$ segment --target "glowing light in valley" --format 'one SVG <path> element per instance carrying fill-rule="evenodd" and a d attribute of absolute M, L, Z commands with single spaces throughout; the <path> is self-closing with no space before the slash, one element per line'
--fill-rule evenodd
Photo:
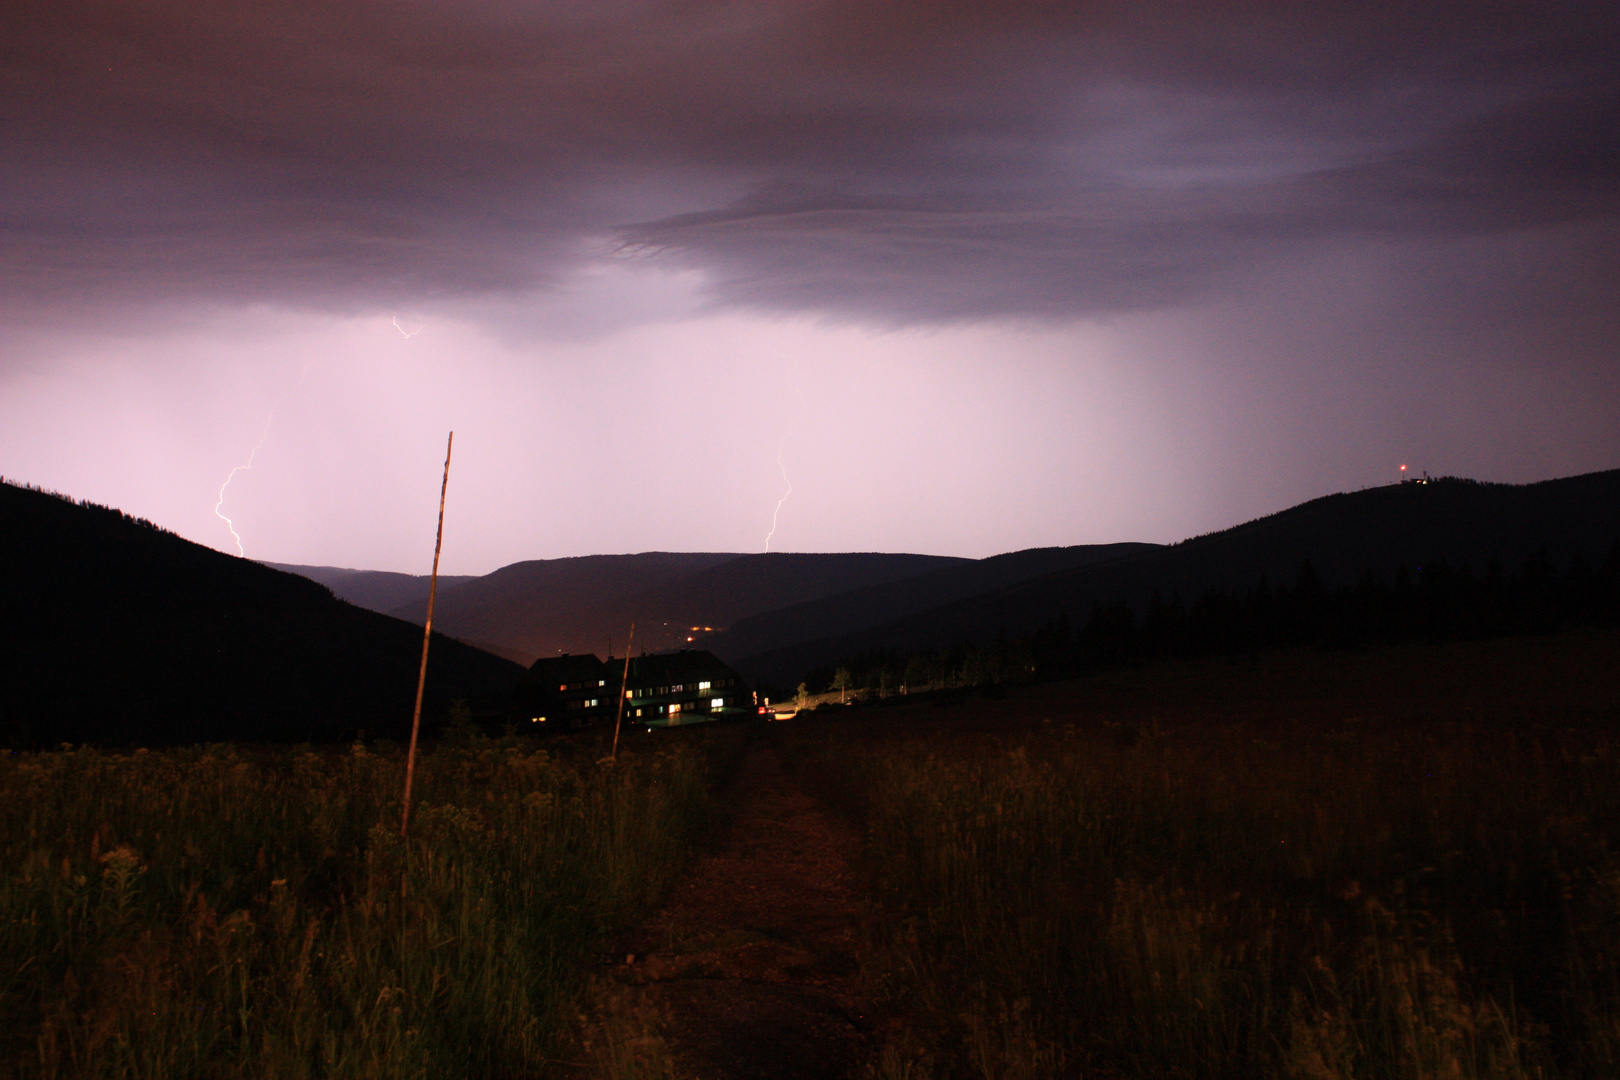
<path fill-rule="evenodd" d="M 421 332 L 421 327 L 414 331 L 407 331 L 400 325 L 396 313 L 391 321 L 393 325 L 402 335 L 408 339 Z"/>
<path fill-rule="evenodd" d="M 226 490 L 234 479 L 238 472 L 251 470 L 254 458 L 267 439 L 270 422 L 267 417 L 264 431 L 260 439 L 252 449 L 246 462 L 233 468 L 219 489 L 217 502 L 213 512 L 226 523 L 236 543 L 239 557 L 246 557 L 242 539 L 235 529 L 232 519 L 222 512 Z"/>

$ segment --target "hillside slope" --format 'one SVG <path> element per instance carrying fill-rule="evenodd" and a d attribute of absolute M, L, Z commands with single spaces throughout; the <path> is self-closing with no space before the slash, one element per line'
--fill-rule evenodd
<path fill-rule="evenodd" d="M 627 555 L 595 555 L 514 563 L 477 578 L 440 591 L 435 612 L 435 627 L 460 639 L 489 642 L 531 658 L 560 652 L 602 653 L 612 635 L 621 647 L 629 624 L 616 618 L 605 618 L 603 612 L 628 595 L 664 586 L 741 556 L 734 553 L 686 553 L 650 552 Z M 420 625 L 425 616 L 426 596 L 393 609 L 392 614 Z"/>
<path fill-rule="evenodd" d="M 1492 560 L 1510 568 L 1541 549 L 1560 563 L 1577 552 L 1598 559 L 1620 535 L 1620 469 L 1526 485 L 1488 484 L 1456 480 L 1398 485 L 1327 496 L 1233 528 L 1110 561 L 1049 574 L 861 630 L 737 657 L 736 664 L 748 678 L 781 687 L 793 685 L 811 667 L 880 648 L 912 649 L 988 640 L 998 633 L 1024 634 L 1061 615 L 1083 621 L 1095 603 L 1122 600 L 1141 608 L 1155 591 L 1191 602 L 1209 589 L 1246 590 L 1266 578 L 1274 584 L 1293 580 L 1307 559 L 1328 588 L 1370 572 L 1389 575 L 1403 565 L 1413 570 L 1435 559 L 1483 570 Z"/>
<path fill-rule="evenodd" d="M 268 567 L 307 578 L 325 586 L 338 598 L 365 609 L 387 614 L 404 605 L 426 602 L 430 586 L 430 576 L 384 571 L 359 570 L 347 568 L 263 562 Z M 459 584 L 476 579 L 477 575 L 441 575 L 437 581 L 440 592 Z"/>
<path fill-rule="evenodd" d="M 972 562 L 962 558 L 906 554 L 847 553 L 843 554 L 807 554 L 773 553 L 746 556 L 675 584 L 627 598 L 623 615 L 663 613 L 663 626 L 648 625 L 647 648 L 679 647 L 685 643 L 684 631 L 699 627 L 728 628 L 764 613 L 820 601 L 856 590 L 897 586 Z M 727 634 L 702 635 L 705 648 Z M 668 644 L 660 644 L 660 632 Z"/>
<path fill-rule="evenodd" d="M 314 582 L 195 544 L 110 509 L 0 483 L 0 560 L 25 570 L 0 577 L 0 608 L 6 615 L 0 634 L 0 739 L 11 745 L 82 741 L 151 744 L 234 739 L 296 740 L 330 738 L 357 727 L 397 735 L 408 729 L 421 645 L 420 628 L 345 603 Z M 450 697 L 503 700 L 523 671 L 519 666 L 436 635 L 429 668 L 428 696 L 440 706 Z"/>
<path fill-rule="evenodd" d="M 434 626 L 466 641 L 486 642 L 532 656 L 622 649 L 632 619 L 637 622 L 637 648 L 655 651 L 685 646 L 695 627 L 726 627 L 736 620 L 767 610 L 869 585 L 901 579 L 963 561 L 946 557 L 899 554 L 788 554 L 652 553 L 521 562 L 440 592 Z M 394 609 L 399 617 L 420 621 L 425 614 L 425 600 Z"/>
<path fill-rule="evenodd" d="M 1138 542 L 1024 550 L 976 560 L 960 560 L 922 574 L 775 609 L 734 622 L 729 630 L 706 639 L 705 646 L 724 658 L 733 659 L 809 641 L 851 633 L 890 622 L 949 603 L 1052 573 L 1156 549 L 1157 545 Z"/>

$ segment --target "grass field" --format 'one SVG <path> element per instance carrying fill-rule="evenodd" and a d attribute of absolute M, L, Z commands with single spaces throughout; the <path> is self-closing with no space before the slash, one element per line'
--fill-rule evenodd
<path fill-rule="evenodd" d="M 1620 636 L 1596 633 L 1356 653 L 1278 652 L 1241 661 L 1175 665 L 1012 691 L 1005 699 L 839 711 L 837 720 L 802 719 L 785 734 L 801 774 L 860 821 L 868 838 L 869 872 L 885 906 L 871 964 L 894 1019 L 877 1075 L 914 1078 L 1075 1076 L 1377 1078 L 1620 1076 L 1620 742 Z"/>
<path fill-rule="evenodd" d="M 609 931 L 641 916 L 683 864 L 710 819 L 712 782 L 741 747 L 742 731 L 723 728 L 637 743 L 612 766 L 591 740 L 535 744 L 509 740 L 437 748 L 419 761 L 411 842 L 398 838 L 398 809 L 403 767 L 398 751 L 208 747 L 122 754 L 75 749 L 0 756 L 0 1075 L 10 1077 L 265 1077 L 499 1077 L 536 1075 L 573 1018 L 584 959 Z"/>
<path fill-rule="evenodd" d="M 1163 666 L 981 694 L 821 710 L 769 728 L 804 783 L 860 824 L 877 913 L 862 966 L 878 1002 L 876 1080 L 1061 1076 L 1406 1080 L 1485 1077 L 1601 1078 L 1620 1072 L 1620 635 L 1593 633 L 1355 652 L 1294 651 Z M 402 765 L 397 749 L 211 747 L 113 754 L 84 748 L 0 756 L 0 1069 L 3 1077 L 524 1077 L 546 1075 L 675 1075 L 667 1054 L 648 1066 L 643 1018 L 616 1016 L 583 974 L 614 931 L 644 918 L 715 819 L 714 784 L 736 763 L 750 732 L 718 726 L 635 736 L 613 766 L 596 740 L 467 740 L 425 755 L 411 843 L 396 833 Z M 582 1043 L 579 1014 L 601 1015 Z"/>

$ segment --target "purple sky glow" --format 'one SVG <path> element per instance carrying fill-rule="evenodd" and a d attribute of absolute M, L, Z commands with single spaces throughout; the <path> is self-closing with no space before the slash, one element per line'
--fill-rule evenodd
<path fill-rule="evenodd" d="M 906 551 L 975 556 L 1040 545 L 1185 538 L 1326 493 L 1392 481 L 1399 466 L 1517 483 L 1620 465 L 1620 11 L 1611 4 L 1386 6 L 1273 3 L 1048 4 L 339 2 L 66 2 L 4 17 L 0 69 L 0 474 L 116 506 L 232 554 L 237 544 L 214 510 L 221 482 L 261 444 L 223 503 L 254 559 L 426 572 L 445 433 L 456 430 L 443 570 L 478 574 L 519 559 L 647 550 L 762 550 L 788 473 L 773 551 Z"/>

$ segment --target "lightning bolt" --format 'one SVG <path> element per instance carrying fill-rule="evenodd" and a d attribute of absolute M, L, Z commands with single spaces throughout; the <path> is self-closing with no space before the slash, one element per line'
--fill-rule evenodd
<path fill-rule="evenodd" d="M 214 510 L 216 516 L 225 522 L 237 546 L 239 557 L 246 557 L 242 539 L 235 528 L 232 518 L 223 512 L 226 491 L 239 472 L 250 471 L 257 453 L 265 444 L 276 411 L 287 398 L 305 383 L 317 362 L 312 356 L 304 362 L 298 378 L 292 386 L 280 394 L 267 416 L 261 437 L 251 450 L 246 462 L 232 469 L 219 489 Z M 392 318 L 393 325 L 407 340 L 422 331 L 420 327 L 414 331 L 407 331 L 398 323 L 397 312 Z"/>
<path fill-rule="evenodd" d="M 254 458 L 267 439 L 271 419 L 267 418 L 264 431 L 259 441 L 253 447 L 246 462 L 233 468 L 219 489 L 218 500 L 214 509 L 215 515 L 225 522 L 236 543 L 239 557 L 245 557 L 242 539 L 235 529 L 232 519 L 222 512 L 226 490 L 239 471 L 251 470 Z"/>
<path fill-rule="evenodd" d="M 794 490 L 782 460 L 782 447 L 779 443 L 777 462 L 787 488 L 778 501 L 773 511 L 771 528 L 765 539 L 764 552 L 769 553 L 772 539 L 777 528 L 779 512 Z"/>
<path fill-rule="evenodd" d="M 771 542 L 777 529 L 780 510 L 792 494 L 794 489 L 785 467 L 783 456 L 786 440 L 802 414 L 802 399 L 792 419 L 784 429 L 777 448 L 777 464 L 787 488 L 778 501 L 773 511 L 771 528 L 765 539 L 764 551 L 769 554 Z M 800 388 L 794 383 L 792 385 L 796 400 L 800 400 Z"/>

